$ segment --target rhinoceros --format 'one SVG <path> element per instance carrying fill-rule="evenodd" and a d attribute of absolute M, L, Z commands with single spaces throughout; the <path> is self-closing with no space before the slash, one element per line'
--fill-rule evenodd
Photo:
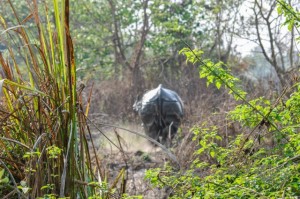
<path fill-rule="evenodd" d="M 148 136 L 163 144 L 167 141 L 172 139 L 177 132 L 184 114 L 183 107 L 183 103 L 181 99 L 177 93 L 171 90 L 165 88 L 160 84 L 158 87 L 145 93 L 141 99 L 137 99 L 133 106 L 133 110 L 137 111 L 142 121 L 145 132 Z"/>

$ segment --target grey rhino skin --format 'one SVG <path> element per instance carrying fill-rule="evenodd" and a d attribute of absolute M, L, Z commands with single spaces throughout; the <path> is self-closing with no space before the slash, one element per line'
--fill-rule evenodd
<path fill-rule="evenodd" d="M 150 137 L 163 144 L 165 144 L 167 140 L 171 140 L 177 132 L 179 126 L 183 117 L 183 104 L 181 99 L 176 92 L 165 88 L 160 84 L 158 87 L 145 93 L 139 101 L 139 99 L 134 103 L 133 107 L 135 111 L 137 111 L 142 121 L 146 135 Z"/>

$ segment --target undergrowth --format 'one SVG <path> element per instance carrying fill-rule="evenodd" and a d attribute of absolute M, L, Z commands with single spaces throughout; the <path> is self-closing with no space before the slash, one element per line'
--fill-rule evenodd
<path fill-rule="evenodd" d="M 90 132 L 87 117 L 89 110 L 89 103 L 84 108 L 81 94 L 83 87 L 76 87 L 76 67 L 73 44 L 69 24 L 69 1 L 60 1 L 54 0 L 52 4 L 43 3 L 38 6 L 37 1 L 28 2 L 28 15 L 22 19 L 13 3 L 9 0 L 7 4 L 13 13 L 15 25 L 8 24 L 5 16 L 0 15 L 0 25 L 4 30 L 0 36 L 6 47 L 5 52 L 0 52 L 1 75 L 0 86 L 0 147 L 4 150 L 0 150 L 0 196 L 7 198 L 110 198 L 116 194 L 119 198 L 125 191 L 124 169 L 121 171 L 111 186 L 108 185 L 106 177 L 99 161 L 93 166 L 91 160 L 91 153 L 96 153 L 91 139 L 92 150 L 90 150 L 86 137 Z M 194 134 L 193 142 L 197 142 L 198 147 L 194 154 L 194 159 L 189 168 L 180 170 L 169 165 L 147 171 L 146 177 L 155 187 L 168 188 L 171 198 L 290 198 L 300 196 L 300 139 L 299 135 L 300 107 L 300 88 L 297 82 L 290 88 L 284 89 L 277 99 L 271 100 L 262 97 L 248 101 L 246 92 L 239 86 L 239 80 L 230 74 L 222 62 L 214 63 L 210 60 L 201 58 L 202 51 L 185 48 L 180 52 L 186 55 L 188 62 L 200 64 L 199 69 L 200 78 L 207 78 L 207 84 L 214 84 L 219 90 L 223 86 L 240 104 L 227 114 L 227 120 L 241 125 L 246 133 L 241 132 L 237 135 L 228 138 L 226 145 L 221 144 L 223 139 L 219 132 L 222 126 L 210 126 L 204 122 L 191 129 Z M 285 23 L 289 28 L 299 23 L 299 14 L 282 1 L 278 1 L 278 12 L 288 17 Z M 116 191 L 119 184 L 121 192 Z M 124 198 L 131 197 L 124 194 Z"/>
<path fill-rule="evenodd" d="M 76 86 L 76 65 L 74 57 L 74 48 L 70 33 L 69 16 L 70 9 L 68 0 L 64 1 L 55 0 L 51 3 L 34 1 L 14 2 L 9 0 L 0 5 L 7 9 L 10 14 L 6 16 L 0 14 L 0 25 L 4 31 L 0 33 L 1 39 L 6 49 L 0 53 L 1 76 L 0 85 L 0 175 L 0 196 L 4 198 L 108 198 L 112 194 L 120 195 L 123 193 L 115 193 L 115 188 L 122 178 L 116 179 L 114 185 L 108 186 L 103 170 L 96 156 L 96 164 L 92 165 L 91 154 L 96 152 L 93 146 L 91 151 L 85 136 L 90 133 L 86 118 L 89 111 L 89 104 L 84 108 L 82 101 L 81 92 L 83 88 Z M 22 8 L 28 12 L 26 17 L 17 8 Z"/>
<path fill-rule="evenodd" d="M 146 177 L 154 187 L 167 188 L 170 198 L 296 198 L 300 197 L 300 136 L 299 131 L 300 111 L 300 86 L 297 79 L 293 86 L 284 88 L 277 99 L 270 100 L 262 97 L 251 100 L 247 99 L 247 94 L 239 86 L 239 80 L 231 75 L 222 62 L 214 63 L 210 60 L 202 60 L 202 51 L 186 47 L 181 52 L 187 57 L 187 61 L 196 64 L 200 64 L 199 69 L 200 78 L 207 78 L 207 84 L 214 84 L 219 90 L 223 85 L 233 97 L 241 103 L 227 113 L 226 118 L 229 123 L 238 123 L 243 130 L 228 138 L 227 144 L 223 145 L 221 133 L 223 126 L 211 126 L 204 122 L 191 129 L 194 135 L 193 142 L 197 142 L 197 148 L 194 152 L 193 161 L 188 168 L 178 171 L 169 165 L 162 168 L 151 169 L 146 172 Z M 283 1 L 278 1 L 278 12 L 285 15 L 287 20 L 284 24 L 291 28 L 299 23 L 299 13 L 295 11 Z"/>

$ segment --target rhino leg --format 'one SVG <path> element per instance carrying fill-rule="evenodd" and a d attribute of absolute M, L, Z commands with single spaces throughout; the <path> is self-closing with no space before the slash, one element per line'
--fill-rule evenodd
<path fill-rule="evenodd" d="M 167 142 L 171 142 L 171 141 L 174 137 L 176 135 L 178 128 L 178 127 L 172 124 L 167 125 L 163 130 L 162 133 L 162 144 L 165 144 Z"/>
<path fill-rule="evenodd" d="M 150 126 L 144 126 L 145 131 L 146 135 L 159 142 L 159 134 L 160 134 L 159 132 L 161 131 L 159 126 L 155 123 L 154 123 Z"/>

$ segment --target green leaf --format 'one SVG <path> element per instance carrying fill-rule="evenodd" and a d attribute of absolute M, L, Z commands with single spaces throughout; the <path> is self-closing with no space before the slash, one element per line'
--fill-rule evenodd
<path fill-rule="evenodd" d="M 294 26 L 294 19 L 292 20 L 288 23 L 288 30 L 291 31 L 292 31 L 292 30 Z"/>
<path fill-rule="evenodd" d="M 283 12 L 282 9 L 281 5 L 278 4 L 277 9 L 278 14 L 281 15 L 282 15 Z"/>
<path fill-rule="evenodd" d="M 9 178 L 8 177 L 4 177 L 4 174 L 5 170 L 4 169 L 0 169 L 0 184 L 5 184 L 9 183 Z"/>
<path fill-rule="evenodd" d="M 2 179 L 0 179 L 0 184 L 5 184 L 9 183 L 9 179 L 10 178 L 6 177 Z"/>
<path fill-rule="evenodd" d="M 220 83 L 222 82 L 217 81 L 215 84 L 218 89 L 220 89 L 222 84 Z"/>
<path fill-rule="evenodd" d="M 6 170 L 2 169 L 0 171 L 0 180 L 4 175 L 4 171 Z"/>
<path fill-rule="evenodd" d="M 210 151 L 210 155 L 213 159 L 215 156 L 215 151 L 211 150 L 213 151 Z"/>

